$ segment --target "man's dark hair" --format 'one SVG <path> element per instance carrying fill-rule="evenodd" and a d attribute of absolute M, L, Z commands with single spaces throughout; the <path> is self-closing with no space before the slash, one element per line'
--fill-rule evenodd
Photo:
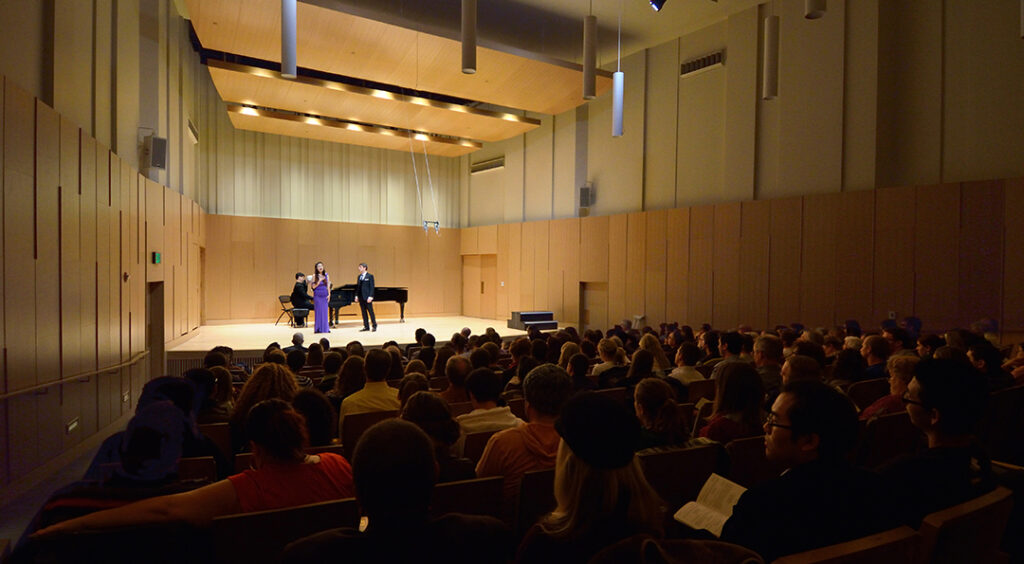
<path fill-rule="evenodd" d="M 738 355 L 742 353 L 743 341 L 743 336 L 737 332 L 732 331 L 724 333 L 721 337 L 721 343 L 723 349 L 733 355 Z"/>
<path fill-rule="evenodd" d="M 703 356 L 701 349 L 697 345 L 697 344 L 691 341 L 685 341 L 680 346 L 681 356 L 684 366 L 695 366 Z"/>
<path fill-rule="evenodd" d="M 938 428 L 944 435 L 961 435 L 971 433 L 981 416 L 985 405 L 987 392 L 984 378 L 972 370 L 970 366 L 954 360 L 933 358 L 920 361 L 915 368 L 915 376 L 920 386 L 919 398 L 925 409 L 936 409 L 940 414 Z"/>
<path fill-rule="evenodd" d="M 413 423 L 396 418 L 392 418 L 374 425 L 365 431 L 355 447 L 352 459 L 353 479 L 359 503 L 375 527 L 390 527 L 391 525 L 418 524 L 426 521 L 436 474 L 434 448 L 431 440 L 425 432 Z"/>
<path fill-rule="evenodd" d="M 548 348 L 546 339 L 540 338 L 542 339 L 536 339 L 531 342 L 531 355 L 538 361 L 544 363 L 547 359 Z"/>
<path fill-rule="evenodd" d="M 224 345 L 219 345 L 212 348 L 211 351 L 220 353 L 226 356 L 230 362 L 233 357 L 234 352 L 232 348 Z"/>
<path fill-rule="evenodd" d="M 301 278 L 305 278 L 305 276 L 302 272 L 298 272 L 294 275 L 296 279 Z"/>
<path fill-rule="evenodd" d="M 892 335 L 893 339 L 899 342 L 903 348 L 910 349 L 915 347 L 914 341 L 908 331 L 900 327 L 896 327 L 885 330 Z"/>
<path fill-rule="evenodd" d="M 297 349 L 290 351 L 287 355 L 287 364 L 290 370 L 296 375 L 305 366 L 306 358 L 306 354 L 302 351 Z"/>
<path fill-rule="evenodd" d="M 323 446 L 330 445 L 334 434 L 337 429 L 337 416 L 328 398 L 320 391 L 314 388 L 299 390 L 292 399 L 292 405 L 295 410 L 304 416 L 309 439 L 309 446 Z"/>
<path fill-rule="evenodd" d="M 568 367 L 572 367 L 572 377 L 575 382 L 583 383 L 588 380 L 587 373 L 590 364 L 589 359 L 587 356 L 581 353 L 574 354 L 569 360 Z"/>
<path fill-rule="evenodd" d="M 766 359 L 781 364 L 784 362 L 784 346 L 782 341 L 778 337 L 767 335 L 758 338 L 755 343 L 754 350 L 762 351 Z"/>
<path fill-rule="evenodd" d="M 530 354 L 531 350 L 531 341 L 523 336 L 515 340 L 510 344 L 509 351 L 510 355 L 514 358 L 519 358 Z"/>
<path fill-rule="evenodd" d="M 391 355 L 386 351 L 379 349 L 372 349 L 366 353 L 365 358 L 364 369 L 366 376 L 368 382 L 380 382 L 385 380 L 389 373 L 392 360 Z"/>
<path fill-rule="evenodd" d="M 436 339 L 434 335 L 430 333 L 426 333 L 422 336 L 421 343 L 422 347 L 435 347 Z"/>
<path fill-rule="evenodd" d="M 498 402 L 503 388 L 501 377 L 489 368 L 477 368 L 470 373 L 465 382 L 465 387 L 468 393 L 478 402 L 482 403 L 491 401 Z"/>
<path fill-rule="evenodd" d="M 364 269 L 368 269 L 368 267 L 367 263 L 363 262 L 358 264 L 360 265 L 359 266 L 363 267 Z"/>
<path fill-rule="evenodd" d="M 526 400 L 533 409 L 542 415 L 557 416 L 573 391 L 572 381 L 563 368 L 553 364 L 544 364 L 531 370 L 523 383 L 524 395 Z"/>
<path fill-rule="evenodd" d="M 840 460 L 854 447 L 858 434 L 857 410 L 849 399 L 836 389 L 821 382 L 807 381 L 798 381 L 787 384 L 781 392 L 790 395 L 792 401 L 788 413 L 793 439 L 814 434 L 819 436 L 818 458 L 828 460 Z"/>
<path fill-rule="evenodd" d="M 445 375 L 448 379 L 451 386 L 458 388 L 463 387 L 466 379 L 473 368 L 470 362 L 466 357 L 460 356 L 451 356 L 445 364 Z"/>
<path fill-rule="evenodd" d="M 186 371 L 183 375 L 184 378 L 192 383 L 196 390 L 196 396 L 194 400 L 194 405 L 199 405 L 212 393 L 215 383 L 215 375 L 207 368 L 194 368 Z"/>
<path fill-rule="evenodd" d="M 923 345 L 927 347 L 934 353 L 935 350 L 945 345 L 945 340 L 941 337 L 937 335 L 933 334 L 929 334 L 921 337 L 919 341 Z"/>
<path fill-rule="evenodd" d="M 229 363 L 227 355 L 217 351 L 212 350 L 204 355 L 203 364 L 203 368 L 211 368 L 215 366 L 228 367 Z"/>
<path fill-rule="evenodd" d="M 822 346 L 809 341 L 800 341 L 794 344 L 794 355 L 800 355 L 809 357 L 813 359 L 818 363 L 819 367 L 823 368 L 827 363 L 825 352 Z"/>
<path fill-rule="evenodd" d="M 719 332 L 711 330 L 704 333 L 703 336 L 705 345 L 710 352 L 709 354 L 716 356 L 720 354 L 719 346 L 720 340 Z"/>
<path fill-rule="evenodd" d="M 350 356 L 354 356 L 365 357 L 365 349 L 359 341 L 350 341 L 346 346 L 346 350 Z"/>
<path fill-rule="evenodd" d="M 859 337 L 862 335 L 862 331 L 860 325 L 858 321 L 853 319 L 847 319 L 844 324 L 845 332 L 847 336 L 854 336 Z"/>
<path fill-rule="evenodd" d="M 805 355 L 795 354 L 786 359 L 790 367 L 788 382 L 803 381 L 821 381 L 822 378 L 821 373 L 822 368 L 820 363 L 813 358 Z"/>
<path fill-rule="evenodd" d="M 332 351 L 324 355 L 323 369 L 325 374 L 338 374 L 345 358 L 338 352 Z"/>
<path fill-rule="evenodd" d="M 414 335 L 415 335 L 415 339 L 417 344 L 422 344 L 422 340 L 423 336 L 427 333 L 425 329 L 421 327 L 416 329 Z"/>
<path fill-rule="evenodd" d="M 489 366 L 491 362 L 491 355 L 486 349 L 478 348 L 470 354 L 469 358 L 471 366 L 475 369 Z"/>

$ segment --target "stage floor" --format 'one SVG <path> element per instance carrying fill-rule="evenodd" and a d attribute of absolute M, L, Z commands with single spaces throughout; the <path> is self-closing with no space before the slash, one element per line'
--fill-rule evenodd
<path fill-rule="evenodd" d="M 394 340 L 403 345 L 415 342 L 415 330 L 421 327 L 433 334 L 439 343 L 449 340 L 452 334 L 468 326 L 474 334 L 483 334 L 487 327 L 493 327 L 503 338 L 525 335 L 524 331 L 507 328 L 505 320 L 488 319 L 459 316 L 406 318 L 404 324 L 396 319 L 378 319 L 378 330 L 374 332 L 361 332 L 362 326 L 361 320 L 344 320 L 328 334 L 314 334 L 312 324 L 304 328 L 292 328 L 283 322 L 276 326 L 272 322 L 223 325 L 202 325 L 196 335 L 187 341 L 167 350 L 169 357 L 183 354 L 191 356 L 198 352 L 205 352 L 219 345 L 229 346 L 238 353 L 245 351 L 262 351 L 272 342 L 278 342 L 282 347 L 290 345 L 292 336 L 296 332 L 303 333 L 307 345 L 325 336 L 333 347 L 342 346 L 356 339 L 366 346 L 379 346 L 388 341 Z"/>

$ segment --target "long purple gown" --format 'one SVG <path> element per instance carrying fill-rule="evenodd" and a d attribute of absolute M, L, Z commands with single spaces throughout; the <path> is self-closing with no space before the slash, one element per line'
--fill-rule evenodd
<path fill-rule="evenodd" d="M 323 282 L 313 289 L 315 318 L 314 333 L 330 333 L 329 321 L 328 303 L 330 292 L 327 282 Z"/>

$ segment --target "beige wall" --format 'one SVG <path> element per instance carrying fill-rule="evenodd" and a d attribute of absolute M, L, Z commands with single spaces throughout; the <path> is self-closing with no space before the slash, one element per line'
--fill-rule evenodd
<path fill-rule="evenodd" d="M 696 326 L 706 322 L 723 329 L 745 324 L 760 328 L 799 321 L 812 326 L 831 326 L 853 317 L 869 328 L 895 311 L 897 316 L 916 315 L 923 319 L 926 333 L 966 325 L 985 316 L 1000 319 L 1005 332 L 1024 330 L 1024 299 L 1016 289 L 1022 268 L 1007 249 L 1021 239 L 1013 222 L 1024 210 L 1024 179 L 859 191 L 697 206 L 615 215 L 462 228 L 461 255 L 497 254 L 497 316 L 507 319 L 512 311 L 551 310 L 562 324 L 583 324 L 604 329 L 624 318 L 644 315 L 648 325 L 671 320 Z M 580 311 L 580 294 L 592 300 Z"/>
<path fill-rule="evenodd" d="M 407 287 L 409 292 L 406 315 L 456 315 L 461 311 L 461 263 L 459 255 L 460 231 L 442 228 L 439 234 L 416 227 L 217 215 L 210 215 L 206 217 L 205 323 L 217 323 L 229 321 L 274 320 L 282 311 L 277 297 L 291 293 L 295 272 L 311 273 L 315 263 L 322 260 L 335 286 L 354 283 L 357 274 L 356 265 L 363 261 L 368 264 L 378 286 Z M 374 309 L 379 318 L 398 317 L 400 307 L 394 302 L 382 302 Z M 343 316 L 359 315 L 357 305 L 341 309 Z M 343 317 L 342 321 L 351 321 L 354 317 Z"/>
<path fill-rule="evenodd" d="M 63 116 L 9 79 L 3 78 L 0 117 L 2 167 L 0 289 L 5 298 L 0 316 L 0 336 L 5 353 L 0 365 L 4 377 L 0 391 L 0 414 L 7 425 L 0 429 L 0 483 L 5 493 L 19 490 L 35 469 L 74 450 L 76 446 L 111 432 L 108 427 L 130 412 L 150 372 L 141 355 L 147 348 L 147 282 L 163 282 L 166 300 L 163 306 L 166 341 L 186 336 L 199 325 L 198 248 L 203 245 L 203 217 L 198 205 L 181 195 L 142 177 L 134 168 Z M 159 268 L 148 263 L 151 251 L 162 251 L 164 259 Z"/>
<path fill-rule="evenodd" d="M 760 20 L 769 13 L 769 4 L 753 7 L 697 31 L 624 58 L 626 98 L 625 136 L 617 139 L 610 137 L 611 94 L 590 101 L 584 110 L 555 117 L 556 125 L 566 116 L 587 115 L 573 130 L 582 147 L 556 126 L 552 140 L 548 130 L 485 146 L 478 155 L 507 155 L 506 171 L 472 181 L 463 223 L 474 226 L 516 221 L 573 217 L 576 209 L 553 208 L 545 197 L 550 186 L 553 201 L 575 202 L 577 184 L 548 180 L 562 177 L 558 165 L 569 160 L 587 163 L 580 177 L 594 182 L 598 201 L 589 211 L 590 216 L 749 200 L 760 200 L 896 186 L 928 185 L 1024 175 L 1024 107 L 1018 101 L 1024 97 L 1024 45 L 1019 38 L 1019 3 L 1009 0 L 982 3 L 962 0 L 935 2 L 856 0 L 830 3 L 826 17 L 812 21 L 802 18 L 803 1 L 785 0 L 772 4 L 780 18 L 779 97 L 772 100 L 760 100 L 761 60 Z M 679 63 L 721 49 L 726 51 L 725 65 L 679 78 Z M 546 154 L 552 147 L 557 157 L 552 163 L 530 155 Z"/>

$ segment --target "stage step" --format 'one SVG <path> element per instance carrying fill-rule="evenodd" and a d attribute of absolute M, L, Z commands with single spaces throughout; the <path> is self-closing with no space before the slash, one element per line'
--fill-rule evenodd
<path fill-rule="evenodd" d="M 557 329 L 558 325 L 553 316 L 553 312 L 549 311 L 526 311 L 522 312 L 514 311 L 512 314 L 512 318 L 508 320 L 507 327 L 515 329 L 526 330 L 530 327 L 536 327 L 542 330 L 553 330 Z"/>

